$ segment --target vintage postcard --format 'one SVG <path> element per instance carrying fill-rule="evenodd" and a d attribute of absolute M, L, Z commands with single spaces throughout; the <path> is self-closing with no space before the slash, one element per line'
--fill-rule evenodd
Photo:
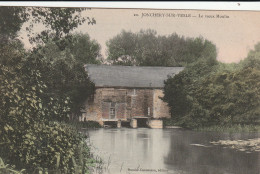
<path fill-rule="evenodd" d="M 2 5 L 0 9 L 0 94 L 0 174 L 51 174 L 79 174 L 84 173 L 125 174 L 256 174 L 260 173 L 260 34 L 260 11 L 167 9 L 127 8 L 101 8 L 85 6 L 77 7 L 10 6 Z"/>

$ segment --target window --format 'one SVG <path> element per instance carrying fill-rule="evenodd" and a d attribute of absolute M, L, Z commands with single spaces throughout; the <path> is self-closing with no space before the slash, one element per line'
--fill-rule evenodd
<path fill-rule="evenodd" d="M 131 99 L 131 107 L 133 107 L 135 105 L 136 101 L 136 100 L 135 96 L 132 96 Z"/>
<path fill-rule="evenodd" d="M 110 119 L 114 119 L 115 117 L 115 109 L 116 108 L 112 107 L 110 109 L 109 116 L 110 114 Z"/>

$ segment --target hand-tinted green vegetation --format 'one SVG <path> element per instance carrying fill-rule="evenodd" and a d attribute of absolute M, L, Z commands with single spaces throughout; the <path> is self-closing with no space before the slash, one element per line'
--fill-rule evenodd
<path fill-rule="evenodd" d="M 87 129 L 91 128 L 89 129 L 97 128 L 101 128 L 102 127 L 98 122 L 94 121 L 86 121 L 84 122 L 77 122 L 73 123 L 75 124 L 77 128 Z"/>
<path fill-rule="evenodd" d="M 216 58 L 216 54 L 217 54 L 215 45 L 209 41 L 202 38 L 187 38 L 180 36 L 175 33 L 168 36 L 161 36 L 156 34 L 156 31 L 152 30 L 142 30 L 139 32 L 135 33 L 123 31 L 118 35 L 111 39 L 107 42 L 108 52 L 108 60 L 113 64 L 123 65 L 150 66 L 185 66 L 190 63 L 194 62 L 201 58 Z"/>
<path fill-rule="evenodd" d="M 94 91 L 94 84 L 91 83 L 85 71 L 83 66 L 88 63 L 97 64 L 101 63 L 100 48 L 99 44 L 92 40 L 90 38 L 87 34 L 75 34 L 71 35 L 70 39 L 62 38 L 67 48 L 62 49 L 52 40 L 48 42 L 43 46 L 40 46 L 37 50 L 33 52 L 33 57 L 37 59 L 41 60 L 42 63 L 34 66 L 42 72 L 44 72 L 43 77 L 48 88 L 49 98 L 54 96 L 59 98 L 63 102 L 66 98 L 70 99 L 69 105 L 73 116 L 79 114 L 81 107 L 83 103 Z"/>
<path fill-rule="evenodd" d="M 237 64 L 223 64 L 216 61 L 206 59 L 189 64 L 183 71 L 174 77 L 168 79 L 165 83 L 165 95 L 164 99 L 169 105 L 171 112 L 173 122 L 177 125 L 185 127 L 193 128 L 213 126 L 217 125 L 222 126 L 228 126 L 240 124 L 243 125 L 259 124 L 260 118 L 260 67 L 260 44 L 256 44 L 255 50 L 250 51 L 247 58 Z"/>
<path fill-rule="evenodd" d="M 90 40 L 89 35 L 78 34 L 72 35 L 70 32 L 85 20 L 78 14 L 84 9 L 46 8 L 0 7 L 1 18 L 0 33 L 1 37 L 0 48 L 0 131 L 0 144 L 1 172 L 17 173 L 23 169 L 25 169 L 24 173 L 31 173 L 43 171 L 58 171 L 62 173 L 88 173 L 91 166 L 94 160 L 85 141 L 87 137 L 79 133 L 77 129 L 70 124 L 69 120 L 79 112 L 83 102 L 93 93 L 93 84 L 90 83 L 83 66 L 86 63 L 98 63 L 101 61 L 100 56 L 100 46 L 94 41 Z M 30 36 L 31 40 L 37 46 L 31 51 L 25 50 L 23 44 L 16 38 L 23 23 L 30 20 L 32 21 L 31 25 L 39 23 L 43 23 L 47 29 L 42 33 L 37 35 L 41 42 L 34 40 L 38 37 Z M 10 167 L 6 166 L 8 163 Z"/>

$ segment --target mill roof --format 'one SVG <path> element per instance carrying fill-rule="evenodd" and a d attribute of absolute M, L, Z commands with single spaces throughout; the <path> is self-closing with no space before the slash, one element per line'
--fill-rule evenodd
<path fill-rule="evenodd" d="M 132 66 L 106 65 L 102 65 L 86 64 L 85 68 L 89 76 L 91 81 L 95 84 L 96 87 L 116 87 L 139 88 L 164 88 L 164 82 L 169 76 L 173 76 L 178 73 L 184 69 L 184 67 L 158 67 L 152 66 L 154 67 L 144 66 Z"/>

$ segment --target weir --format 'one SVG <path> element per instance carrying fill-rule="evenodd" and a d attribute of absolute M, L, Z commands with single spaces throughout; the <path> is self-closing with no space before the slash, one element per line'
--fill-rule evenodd
<path fill-rule="evenodd" d="M 123 127 L 140 128 L 163 128 L 163 121 L 158 119 L 152 119 L 149 117 L 137 117 L 130 119 L 126 121 L 127 120 L 119 120 L 107 121 L 103 121 L 103 127 L 108 128 L 119 128 Z"/>

